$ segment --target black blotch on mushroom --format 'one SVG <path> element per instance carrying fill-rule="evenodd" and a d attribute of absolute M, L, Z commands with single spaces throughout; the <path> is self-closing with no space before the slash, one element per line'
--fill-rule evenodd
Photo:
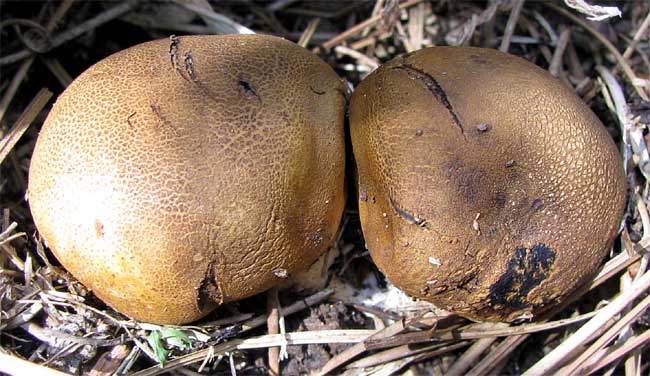
<path fill-rule="evenodd" d="M 517 247 L 513 256 L 510 261 L 506 272 L 490 288 L 489 298 L 492 305 L 507 310 L 518 310 L 532 305 L 527 299 L 528 293 L 537 286 L 549 275 L 556 258 L 556 252 L 545 244 L 539 243 L 529 249 L 525 247 Z"/>

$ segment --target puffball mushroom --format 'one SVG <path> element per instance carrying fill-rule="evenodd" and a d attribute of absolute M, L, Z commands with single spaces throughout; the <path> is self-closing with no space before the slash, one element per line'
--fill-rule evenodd
<path fill-rule="evenodd" d="M 344 207 L 344 119 L 346 86 L 328 65 L 305 49 L 277 37 L 255 35 L 175 37 L 141 44 L 110 56 L 85 71 L 59 97 L 40 133 L 30 166 L 28 197 L 37 229 L 64 267 L 111 307 L 138 320 L 167 324 L 181 324 L 202 318 L 217 305 L 253 295 L 310 266 L 333 241 Z"/>
<path fill-rule="evenodd" d="M 353 149 L 358 170 L 359 209 L 362 227 L 371 256 L 390 281 L 408 293 L 475 320 L 506 321 L 534 317 L 562 301 L 594 272 L 611 246 L 619 227 L 626 200 L 626 177 L 615 145 L 598 119 L 572 91 L 542 69 L 522 59 L 490 49 L 446 47 L 432 47 L 398 57 L 366 77 L 353 94 L 349 108 Z"/>

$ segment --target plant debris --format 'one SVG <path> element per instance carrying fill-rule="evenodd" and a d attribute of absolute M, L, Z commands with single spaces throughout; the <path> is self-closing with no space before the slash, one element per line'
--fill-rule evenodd
<path fill-rule="evenodd" d="M 104 375 L 211 374 L 263 375 L 272 370 L 281 374 L 428 375 L 447 373 L 490 374 L 590 373 L 640 375 L 650 370 L 650 270 L 650 215 L 647 208 L 650 197 L 650 155 L 648 151 L 650 115 L 650 3 L 643 1 L 553 1 L 495 0 L 487 1 L 383 0 L 344 2 L 280 0 L 219 2 L 202 0 L 151 2 L 131 0 L 121 2 L 64 0 L 59 2 L 0 2 L 0 171 L 0 373 L 53 375 L 74 374 Z M 369 259 L 361 233 L 355 196 L 350 194 L 342 228 L 334 247 L 310 273 L 322 283 L 290 287 L 290 277 L 283 290 L 224 305 L 194 325 L 174 327 L 135 322 L 106 306 L 61 267 L 36 232 L 25 197 L 30 157 L 38 132 L 52 104 L 50 91 L 57 95 L 86 68 L 110 54 L 145 41 L 181 34 L 236 33 L 274 33 L 318 53 L 353 87 L 377 67 L 400 54 L 435 45 L 464 45 L 496 48 L 522 57 L 548 70 L 581 97 L 601 119 L 619 146 L 628 177 L 628 207 L 618 240 L 592 282 L 575 293 L 570 301 L 533 324 L 524 316 L 517 325 L 474 323 L 405 296 L 387 283 Z M 173 36 L 170 49 L 173 64 L 184 60 L 191 74 L 191 56 L 174 58 Z M 488 124 L 477 124 L 481 132 L 490 131 Z M 478 214 L 472 226 L 480 233 Z M 241 84 L 254 94 L 253 87 Z"/>

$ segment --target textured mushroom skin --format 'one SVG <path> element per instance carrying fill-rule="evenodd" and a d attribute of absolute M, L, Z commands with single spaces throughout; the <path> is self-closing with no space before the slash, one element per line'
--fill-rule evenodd
<path fill-rule="evenodd" d="M 596 116 L 575 94 L 543 70 L 522 59 L 493 50 L 473 48 L 433 47 L 394 59 L 364 79 L 352 96 L 350 107 L 351 138 L 358 171 L 359 210 L 366 243 L 375 262 L 391 282 L 408 293 L 477 320 L 510 321 L 520 317 L 535 316 L 562 300 L 593 273 L 613 243 L 623 213 L 626 194 L 625 175 L 614 143 Z"/>
<path fill-rule="evenodd" d="M 31 161 L 28 197 L 35 222 L 42 236 L 66 269 L 115 309 L 142 321 L 172 324 L 189 322 L 205 316 L 218 304 L 250 296 L 269 288 L 287 276 L 307 268 L 332 243 L 344 207 L 344 132 L 345 87 L 334 71 L 316 56 L 294 44 L 272 36 L 232 36 L 188 36 L 150 42 L 116 53 L 88 69 L 59 97 L 41 132 Z"/>

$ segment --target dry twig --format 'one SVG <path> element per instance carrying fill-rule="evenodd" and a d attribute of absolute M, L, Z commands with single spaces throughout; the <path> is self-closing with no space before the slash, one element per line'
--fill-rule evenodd
<path fill-rule="evenodd" d="M 629 289 L 619 294 L 617 298 L 615 299 L 575 333 L 565 340 L 557 347 L 524 373 L 524 376 L 528 376 L 548 373 L 559 366 L 565 358 L 571 355 L 592 336 L 594 332 L 606 326 L 606 323 L 622 310 L 641 294 L 647 291 L 650 287 L 650 272 L 646 272 L 639 280 L 635 281 Z"/>
<path fill-rule="evenodd" d="M 515 0 L 514 4 L 507 22 L 505 31 L 499 50 L 503 52 L 508 52 L 510 42 L 519 18 L 523 4 L 525 0 Z"/>
<path fill-rule="evenodd" d="M 17 142 L 37 116 L 43 109 L 52 96 L 52 92 L 47 89 L 43 88 L 37 94 L 5 137 L 0 140 L 0 164 L 1 164 Z"/>
<path fill-rule="evenodd" d="M 0 350 L 0 371 L 7 374 L 16 376 L 25 375 L 59 376 L 70 376 L 67 374 L 54 369 L 39 365 L 35 363 L 4 353 Z"/>

